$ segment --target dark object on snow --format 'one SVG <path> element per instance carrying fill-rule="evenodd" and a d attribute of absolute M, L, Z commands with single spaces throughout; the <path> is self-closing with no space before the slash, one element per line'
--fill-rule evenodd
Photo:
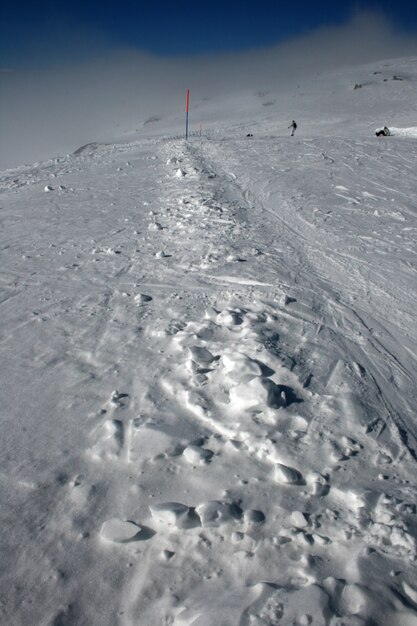
<path fill-rule="evenodd" d="M 377 137 L 382 136 L 389 136 L 391 135 L 390 131 L 387 126 L 384 126 L 384 128 L 380 130 L 376 131 L 376 133 L 375 133 Z"/>
<path fill-rule="evenodd" d="M 292 129 L 291 136 L 294 136 L 294 133 L 297 127 L 297 125 L 295 121 L 293 120 L 289 127 L 287 127 Z"/>
<path fill-rule="evenodd" d="M 249 133 L 245 136 L 248 137 L 253 137 L 253 134 Z"/>

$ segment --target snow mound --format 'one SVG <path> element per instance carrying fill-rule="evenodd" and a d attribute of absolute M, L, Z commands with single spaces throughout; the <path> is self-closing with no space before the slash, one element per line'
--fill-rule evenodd
<path fill-rule="evenodd" d="M 225 375 L 229 377 L 233 382 L 244 383 L 250 382 L 254 378 L 262 376 L 262 370 L 259 364 L 253 359 L 244 354 L 236 352 L 224 353 L 221 358 Z"/>
<path fill-rule="evenodd" d="M 150 511 L 153 518 L 168 525 L 181 528 L 187 523 L 190 510 L 188 506 L 178 502 L 164 502 L 166 503 L 161 503 L 150 505 L 149 506 Z"/>
<path fill-rule="evenodd" d="M 275 468 L 275 472 L 274 476 L 276 481 L 282 484 L 291 484 L 298 485 L 303 483 L 303 477 L 301 473 L 294 468 L 278 463 Z"/>
<path fill-rule="evenodd" d="M 138 304 L 144 304 L 149 302 L 152 301 L 152 297 L 146 294 L 140 293 L 134 297 L 135 302 Z"/>
<path fill-rule="evenodd" d="M 213 455 L 213 451 L 194 445 L 190 444 L 185 448 L 183 452 L 183 456 L 191 463 L 206 463 L 211 459 Z"/>
<path fill-rule="evenodd" d="M 239 384 L 231 388 L 229 393 L 230 397 L 230 402 L 235 410 L 247 410 L 266 407 L 273 408 L 278 408 L 286 405 L 286 398 L 285 393 L 280 386 L 269 379 L 256 376 L 247 382 Z"/>
<path fill-rule="evenodd" d="M 114 518 L 103 522 L 100 532 L 100 536 L 106 541 L 118 543 L 126 543 L 137 537 L 142 530 L 140 526 L 130 521 L 126 521 L 116 518 Z"/>

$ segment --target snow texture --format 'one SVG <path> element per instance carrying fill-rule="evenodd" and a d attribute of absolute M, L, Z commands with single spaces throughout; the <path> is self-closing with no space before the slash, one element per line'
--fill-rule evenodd
<path fill-rule="evenodd" d="M 89 144 L 71 155 L 0 173 L 2 401 L 0 475 L 1 513 L 0 620 L 3 624 L 173 626 L 417 626 L 416 466 L 417 452 L 416 383 L 417 326 L 416 321 L 416 189 L 417 134 L 415 114 L 416 58 L 361 65 L 307 79 L 297 87 L 273 87 L 268 93 L 239 95 L 223 121 L 216 112 L 200 137 L 182 138 L 149 134 L 126 143 Z M 375 138 L 375 128 L 387 124 L 392 136 Z M 299 125 L 295 137 L 289 137 L 288 124 L 294 117 Z M 200 111 L 210 112 L 210 100 Z"/>

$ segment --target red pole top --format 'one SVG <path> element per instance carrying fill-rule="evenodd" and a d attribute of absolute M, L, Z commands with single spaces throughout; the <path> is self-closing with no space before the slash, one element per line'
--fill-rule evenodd
<path fill-rule="evenodd" d="M 191 90 L 187 89 L 186 96 L 186 110 L 187 114 L 189 110 L 189 97 L 190 91 Z"/>

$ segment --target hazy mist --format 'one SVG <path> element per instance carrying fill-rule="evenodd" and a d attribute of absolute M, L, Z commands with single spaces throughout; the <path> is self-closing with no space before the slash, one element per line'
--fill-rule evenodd
<path fill-rule="evenodd" d="M 192 93 L 192 103 L 203 98 L 219 99 L 230 94 L 284 86 L 289 89 L 292 83 L 311 73 L 359 63 L 417 54 L 417 37 L 399 36 L 381 14 L 364 12 L 356 14 L 345 26 L 319 29 L 271 48 L 236 54 L 182 58 L 165 58 L 131 49 L 117 49 L 111 45 L 86 46 L 86 33 L 79 45 L 84 53 L 71 62 L 72 55 L 60 56 L 59 64 L 45 69 L 23 69 L 5 68 L 0 71 L 1 102 L 0 107 L 0 128 L 1 136 L 0 169 L 71 152 L 83 144 L 93 141 L 106 141 L 133 131 L 150 132 L 151 126 L 144 123 L 153 116 L 169 117 L 172 132 L 183 123 L 184 93 L 188 86 Z M 77 47 L 74 39 L 71 49 Z"/>

